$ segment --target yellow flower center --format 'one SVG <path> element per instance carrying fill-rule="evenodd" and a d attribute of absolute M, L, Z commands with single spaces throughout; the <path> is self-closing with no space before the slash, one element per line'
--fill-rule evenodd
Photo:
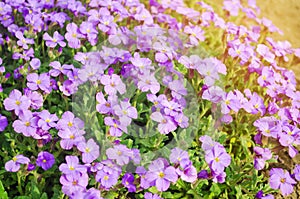
<path fill-rule="evenodd" d="M 76 180 L 72 182 L 73 185 L 77 185 L 78 182 Z"/>
<path fill-rule="evenodd" d="M 28 121 L 26 122 L 25 123 L 26 128 L 27 127 L 30 126 L 30 122 Z"/>
<path fill-rule="evenodd" d="M 86 153 L 89 153 L 91 151 L 89 150 L 91 149 L 87 148 L 85 149 Z"/>
<path fill-rule="evenodd" d="M 76 137 L 74 135 L 70 135 L 70 139 L 74 139 Z"/>
<path fill-rule="evenodd" d="M 72 171 L 76 169 L 72 166 L 70 166 L 69 169 L 70 170 Z"/>
<path fill-rule="evenodd" d="M 48 118 L 44 121 L 48 123 L 52 121 Z"/>
<path fill-rule="evenodd" d="M 74 32 L 72 35 L 73 38 L 76 38 L 77 36 L 76 32 L 75 34 Z"/>
<path fill-rule="evenodd" d="M 122 152 L 120 150 L 116 153 L 120 156 L 122 155 Z"/>
<path fill-rule="evenodd" d="M 36 82 L 39 86 L 41 84 L 41 80 L 37 80 Z"/>
<path fill-rule="evenodd" d="M 115 122 L 113 126 L 115 128 L 117 128 L 118 126 Z"/>
<path fill-rule="evenodd" d="M 107 176 L 108 175 L 104 176 L 104 178 L 102 179 L 107 180 L 110 178 Z"/>
<path fill-rule="evenodd" d="M 161 172 L 157 175 L 161 178 L 162 178 L 166 175 L 162 172 Z"/>
<path fill-rule="evenodd" d="M 43 163 L 46 163 L 47 162 L 46 159 L 43 159 Z"/>
<path fill-rule="evenodd" d="M 22 103 L 18 100 L 16 100 L 15 103 L 16 105 L 20 105 Z"/>
<path fill-rule="evenodd" d="M 55 43 L 57 42 L 57 39 L 55 39 L 51 40 Z"/>
<path fill-rule="evenodd" d="M 18 158 L 14 157 L 11 159 L 15 162 L 18 160 L 16 159 Z"/>
<path fill-rule="evenodd" d="M 228 101 L 227 99 L 225 102 L 226 105 L 229 105 L 230 103 L 229 99 Z"/>
<path fill-rule="evenodd" d="M 73 126 L 73 123 L 72 122 L 68 122 L 68 126 L 71 127 Z"/>
<path fill-rule="evenodd" d="M 285 183 L 286 181 L 286 179 L 285 178 L 281 178 L 280 181 L 281 183 Z"/>
<path fill-rule="evenodd" d="M 215 159 L 216 162 L 219 162 L 220 160 L 217 156 Z"/>
<path fill-rule="evenodd" d="M 256 103 L 254 107 L 257 108 L 260 106 L 257 104 Z"/>

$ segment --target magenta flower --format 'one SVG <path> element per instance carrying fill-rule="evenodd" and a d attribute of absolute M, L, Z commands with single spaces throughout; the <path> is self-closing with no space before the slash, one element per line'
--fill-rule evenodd
<path fill-rule="evenodd" d="M 50 92 L 50 77 L 48 73 L 43 73 L 39 75 L 35 73 L 32 73 L 27 76 L 27 84 L 28 88 L 29 88 L 34 91 L 40 89 L 48 93 Z"/>
<path fill-rule="evenodd" d="M 151 182 L 155 182 L 155 185 L 158 191 L 166 191 L 169 187 L 171 182 L 175 183 L 177 181 L 178 177 L 176 173 L 176 171 L 174 167 L 166 165 L 165 160 L 163 159 L 159 159 L 155 160 L 150 164 L 148 168 L 149 170 L 146 175 L 146 179 L 151 183 Z"/>
<path fill-rule="evenodd" d="M 28 137 L 33 135 L 36 131 L 37 125 L 36 127 L 37 122 L 37 118 L 33 116 L 32 112 L 28 110 L 27 110 L 22 113 L 24 114 L 19 115 L 19 120 L 15 120 L 12 125 L 14 129 L 17 133 L 21 133 L 25 136 Z"/>
<path fill-rule="evenodd" d="M 120 77 L 121 76 L 119 76 L 115 74 L 110 75 L 112 76 L 107 75 L 103 75 L 101 78 L 101 83 L 102 85 L 103 83 L 105 92 L 109 95 L 115 95 L 118 91 L 120 94 L 124 94 L 126 90 L 126 86 L 125 85 L 122 81 Z"/>
<path fill-rule="evenodd" d="M 81 47 L 81 43 L 80 38 L 83 38 L 83 35 L 79 32 L 78 27 L 75 23 L 71 22 L 73 23 L 68 24 L 66 28 L 67 32 L 65 35 L 65 37 L 68 42 L 69 47 L 72 48 L 77 49 Z"/>
<path fill-rule="evenodd" d="M 13 156 L 12 160 L 9 161 L 5 163 L 5 170 L 11 172 L 16 172 L 20 169 L 20 165 L 23 164 L 28 164 L 30 162 L 29 158 L 26 157 L 22 155 L 18 155 L 14 157 Z"/>
<path fill-rule="evenodd" d="M 66 43 L 64 41 L 64 37 L 57 32 L 59 31 L 55 31 L 53 35 L 53 37 L 51 37 L 46 31 L 43 36 L 43 40 L 47 41 L 46 42 L 46 46 L 51 47 L 49 48 L 54 48 L 58 45 L 57 44 L 62 47 L 65 47 L 66 45 Z"/>
<path fill-rule="evenodd" d="M 34 44 L 34 40 L 33 39 L 29 39 L 25 38 L 22 32 L 21 31 L 17 31 L 15 34 L 15 35 L 19 40 L 17 42 L 18 46 L 20 46 L 25 49 L 28 49 L 29 48 L 27 44 Z"/>
<path fill-rule="evenodd" d="M 54 165 L 55 161 L 55 157 L 50 153 L 46 151 L 43 151 L 39 153 L 36 161 L 37 166 L 39 166 L 43 168 L 44 170 L 48 170 L 49 169 Z"/>
<path fill-rule="evenodd" d="M 93 139 L 89 139 L 85 144 L 85 142 L 81 142 L 77 144 L 77 146 L 78 150 L 82 152 L 82 161 L 85 163 L 90 163 L 97 159 L 99 156 L 99 147 Z"/>
<path fill-rule="evenodd" d="M 177 126 L 176 125 L 171 117 L 162 115 L 160 112 L 155 112 L 150 115 L 151 119 L 157 122 L 159 122 L 158 127 L 158 131 L 162 134 L 167 134 L 171 132 L 176 130 Z"/>
<path fill-rule="evenodd" d="M 18 90 L 14 89 L 14 91 L 13 89 L 9 95 L 9 98 L 6 98 L 3 103 L 6 110 L 9 111 L 15 111 L 16 115 L 19 115 L 19 113 L 25 111 L 23 110 L 27 110 L 30 106 L 30 101 L 27 97 L 22 95 L 22 93 Z"/>
<path fill-rule="evenodd" d="M 4 116 L 3 117 L 0 113 L 0 132 L 4 131 L 8 124 L 7 118 Z"/>
<path fill-rule="evenodd" d="M 270 187 L 274 189 L 280 189 L 281 193 L 285 196 L 286 196 L 292 193 L 294 188 L 293 185 L 297 183 L 296 182 L 290 175 L 288 171 L 285 171 L 281 168 L 272 168 L 270 172 L 270 178 L 269 183 L 270 181 Z"/>

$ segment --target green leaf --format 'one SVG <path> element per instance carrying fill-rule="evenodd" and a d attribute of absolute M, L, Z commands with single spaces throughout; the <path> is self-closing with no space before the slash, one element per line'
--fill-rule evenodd
<path fill-rule="evenodd" d="M 4 188 L 1 179 L 0 182 L 0 198 L 3 199 L 8 199 L 8 195 Z"/>
<path fill-rule="evenodd" d="M 32 179 L 31 184 L 31 195 L 32 199 L 40 199 L 40 192 L 38 188 Z"/>

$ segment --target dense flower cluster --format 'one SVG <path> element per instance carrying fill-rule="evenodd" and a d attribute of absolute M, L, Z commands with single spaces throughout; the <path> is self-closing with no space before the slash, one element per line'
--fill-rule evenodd
<path fill-rule="evenodd" d="M 32 174 L 32 183 L 44 183 L 60 171 L 60 178 L 55 180 L 61 184 L 61 190 L 44 191 L 51 194 L 59 192 L 73 198 L 91 198 L 114 197 L 133 193 L 136 197 L 149 199 L 193 197 L 197 195 L 204 195 L 205 190 L 215 189 L 215 183 L 223 183 L 227 180 L 234 186 L 250 179 L 239 174 L 249 172 L 257 179 L 260 174 L 253 169 L 265 172 L 269 169 L 269 164 L 279 159 L 280 151 L 288 151 L 289 157 L 294 158 L 298 152 L 297 147 L 300 143 L 299 124 L 300 93 L 296 88 L 296 80 L 293 72 L 281 67 L 300 58 L 300 50 L 292 48 L 288 41 L 274 41 L 268 34 L 281 31 L 267 19 L 258 17 L 259 9 L 253 0 L 243 3 L 239 0 L 224 0 L 223 9 L 224 18 L 211 6 L 203 2 L 198 2 L 189 7 L 182 0 L 170 1 L 151 0 L 145 3 L 135 0 L 95 0 L 85 1 L 71 0 L 13 1 L 8 0 L 0 2 L 0 27 L 6 34 L 0 34 L 0 50 L 3 56 L 0 60 L 0 108 L 0 126 L 1 138 L 10 144 L 3 144 L 4 151 L 0 154 L 6 162 L 3 166 L 7 172 L 17 172 L 17 183 L 18 190 L 9 194 L 24 194 L 21 181 L 27 182 L 26 177 Z M 292 193 L 295 185 L 300 179 L 300 165 L 295 165 L 292 175 L 288 170 L 272 167 L 267 178 L 262 178 L 250 188 L 257 198 L 272 198 L 267 182 L 272 189 L 279 189 L 284 196 Z M 82 94 L 80 90 L 85 84 L 97 90 L 93 94 L 85 93 L 79 107 L 90 106 L 91 113 L 82 111 L 79 115 L 70 110 L 73 96 Z M 239 187 L 222 187 L 224 194 L 250 194 Z M 200 105 L 187 114 L 190 101 L 190 89 Z M 212 135 L 208 136 L 211 119 L 210 115 L 217 115 Z M 216 142 L 222 132 L 226 134 L 225 141 Z M 240 25 L 231 20 L 238 16 L 242 16 Z M 176 193 L 166 192 L 177 188 L 186 193 Z M 14 173 L 7 173 L 7 178 L 15 180 Z M 175 140 L 177 145 L 168 148 L 167 144 Z M 192 139 L 190 147 L 183 145 L 188 139 Z M 237 180 L 234 174 L 236 168 L 240 168 Z M 150 129 L 154 131 L 153 135 L 145 135 Z M 195 131 L 193 123 L 200 123 Z M 200 49 L 209 53 L 206 57 Z M 201 147 L 205 156 L 200 156 Z M 213 181 L 205 184 L 207 178 Z M 42 172 L 48 172 L 43 177 Z"/>

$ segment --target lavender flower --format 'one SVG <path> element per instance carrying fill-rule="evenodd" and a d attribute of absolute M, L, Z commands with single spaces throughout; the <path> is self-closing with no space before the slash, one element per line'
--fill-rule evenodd
<path fill-rule="evenodd" d="M 13 89 L 9 95 L 9 98 L 6 98 L 3 103 L 5 108 L 7 111 L 11 111 L 14 110 L 17 116 L 19 113 L 25 111 L 23 110 L 27 110 L 30 106 L 30 101 L 27 97 L 22 95 L 22 93 L 18 90 L 14 89 L 14 91 Z"/>
<path fill-rule="evenodd" d="M 23 164 L 28 164 L 30 162 L 29 158 L 26 157 L 22 155 L 18 155 L 14 157 L 13 156 L 12 160 L 9 161 L 5 163 L 5 170 L 11 172 L 16 172 L 20 169 L 20 165 Z"/>
<path fill-rule="evenodd" d="M 78 150 L 82 152 L 82 161 L 85 163 L 90 163 L 99 157 L 99 147 L 93 139 L 90 139 L 86 142 L 88 143 L 82 142 L 78 143 L 77 146 Z"/>
<path fill-rule="evenodd" d="M 50 92 L 50 77 L 48 73 L 44 73 L 40 75 L 39 75 L 35 73 L 32 73 L 27 76 L 27 84 L 28 88 L 29 88 L 34 91 L 35 90 L 40 89 L 48 93 Z"/>
<path fill-rule="evenodd" d="M 291 177 L 289 173 L 290 172 L 285 171 L 281 168 L 272 168 L 270 172 L 270 187 L 274 189 L 280 189 L 281 193 L 285 196 L 289 195 L 290 194 L 293 192 L 293 185 L 297 182 L 293 179 Z"/>
<path fill-rule="evenodd" d="M 134 176 L 130 173 L 125 173 L 125 174 L 122 179 L 122 183 L 127 189 L 128 187 L 128 192 L 136 192 L 136 186 L 134 184 Z"/>
<path fill-rule="evenodd" d="M 0 113 L 0 132 L 4 131 L 8 124 L 7 118 L 4 116 L 3 117 Z"/>
<path fill-rule="evenodd" d="M 47 41 L 46 42 L 46 46 L 51 47 L 49 48 L 54 48 L 58 45 L 57 44 L 62 47 L 65 47 L 66 45 L 66 43 L 64 41 L 64 37 L 61 35 L 56 31 L 55 31 L 53 35 L 53 37 L 51 37 L 46 31 L 43 36 L 43 40 Z"/>
<path fill-rule="evenodd" d="M 71 22 L 73 23 L 68 24 L 66 28 L 67 32 L 65 35 L 65 37 L 68 42 L 69 47 L 72 48 L 77 49 L 81 47 L 80 38 L 83 38 L 83 35 L 79 32 L 78 27 L 75 23 Z"/>

